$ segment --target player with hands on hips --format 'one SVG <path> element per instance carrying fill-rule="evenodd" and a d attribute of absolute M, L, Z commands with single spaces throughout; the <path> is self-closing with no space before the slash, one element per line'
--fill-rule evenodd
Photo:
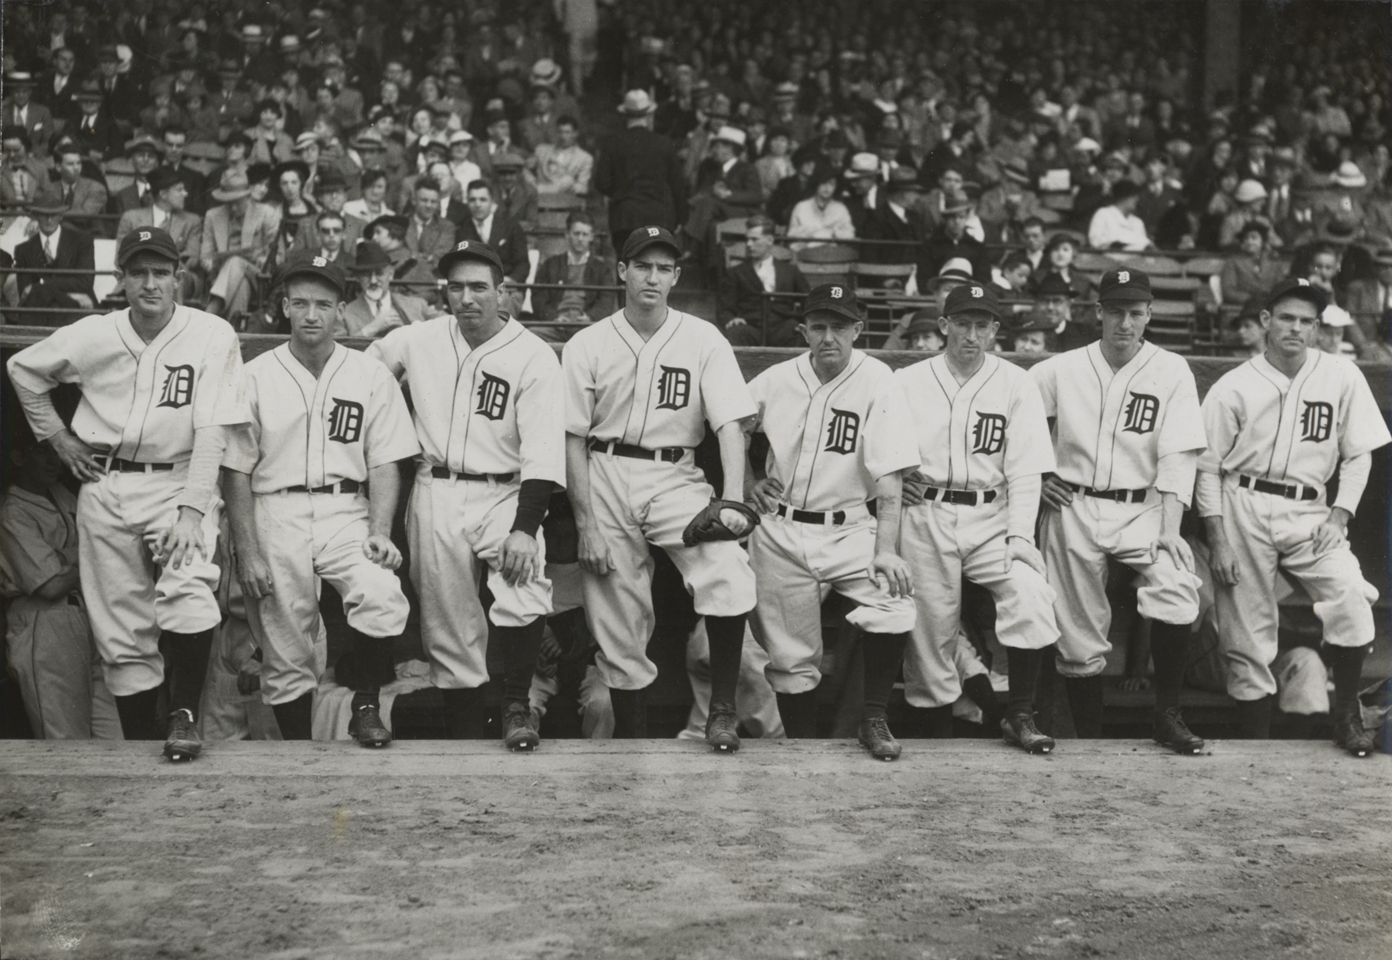
<path fill-rule="evenodd" d="M 896 760 L 902 749 L 888 727 L 886 710 L 915 615 L 913 574 L 898 549 L 902 474 L 918 466 L 918 451 L 907 429 L 911 413 L 888 365 L 853 348 L 864 328 L 853 289 L 830 283 L 813 288 L 802 303 L 800 328 L 809 352 L 766 369 L 748 384 L 758 412 L 745 429 L 763 431 L 770 443 L 766 463 L 751 472 L 763 477 L 750 483 L 750 497 L 767 517 L 749 538 L 750 561 L 757 574 L 758 601 L 754 614 L 755 635 L 769 655 L 767 671 L 788 737 L 815 738 L 817 715 L 816 690 L 821 680 L 822 641 L 821 604 L 832 589 L 857 603 L 846 619 L 864 633 L 863 713 L 857 739 L 878 759 Z"/>
<path fill-rule="evenodd" d="M 1138 572 L 1137 611 L 1151 621 L 1151 647 L 1156 685 L 1153 739 L 1181 754 L 1199 754 L 1204 742 L 1188 730 L 1178 706 L 1192 624 L 1198 614 L 1198 578 L 1190 549 L 1179 534 L 1180 520 L 1193 491 L 1196 460 L 1206 445 L 1194 377 L 1184 359 L 1143 340 L 1153 301 L 1149 278 L 1143 271 L 1124 267 L 1102 275 L 1096 309 L 1102 336 L 1098 342 L 1045 359 L 1028 371 L 1042 397 L 1046 417 L 1053 419 L 1057 473 L 1043 479 L 1041 542 L 1049 583 L 1059 596 L 1054 609 L 1059 630 L 1059 672 L 1064 677 L 1076 732 L 1081 739 L 1101 737 L 1103 678 L 1111 613 L 1105 593 L 1107 557 L 1113 557 Z"/>
<path fill-rule="evenodd" d="M 747 615 L 755 603 L 754 576 L 744 549 L 727 537 L 745 535 L 754 525 L 731 505 L 743 502 L 745 453 L 741 421 L 756 412 L 731 346 L 718 329 L 703 319 L 668 308 L 668 294 L 680 275 L 681 248 L 669 230 L 642 226 L 626 239 L 617 269 L 627 293 L 626 308 L 577 333 L 564 348 L 566 457 L 569 492 L 575 515 L 588 621 L 600 647 L 595 664 L 614 704 L 616 738 L 646 737 L 645 695 L 658 671 L 645 652 L 654 627 L 649 542 L 665 550 L 681 574 L 697 614 L 705 617 L 710 646 L 711 706 L 706 739 L 717 751 L 737 751 L 735 698 Z M 718 438 L 724 486 L 720 504 L 693 458 L 708 423 Z"/>
<path fill-rule="evenodd" d="M 1313 599 L 1335 683 L 1333 710 L 1336 743 L 1355 756 L 1371 755 L 1374 735 L 1363 728 L 1358 693 L 1362 665 L 1375 634 L 1371 605 L 1378 595 L 1347 544 L 1346 530 L 1366 487 L 1373 452 L 1392 440 L 1364 374 L 1350 362 L 1312 349 L 1327 294 L 1303 278 L 1291 278 L 1275 287 L 1259 317 L 1266 336 L 1266 350 L 1218 379 L 1201 406 L 1209 446 L 1198 462 L 1197 505 L 1208 533 L 1221 649 L 1227 662 L 1228 694 L 1239 702 L 1242 731 L 1251 738 L 1269 738 L 1272 704 L 1278 688 L 1271 668 L 1278 655 L 1278 613 L 1273 587 L 1278 570 L 1301 584 Z M 1338 471 L 1339 485 L 1333 505 L 1326 501 L 1326 486 Z"/>
<path fill-rule="evenodd" d="M 902 549 L 917 578 L 917 619 L 905 665 L 906 698 L 911 705 L 928 710 L 933 736 L 951 736 L 952 704 L 962 695 L 962 682 L 954 657 L 961 617 L 963 577 L 988 589 L 996 602 L 996 633 L 1008 653 L 1009 707 L 1001 728 L 1005 741 L 1033 753 L 1051 753 L 1055 742 L 1034 726 L 1034 698 L 1044 649 L 1059 639 L 1053 607 L 1057 596 L 1046 580 L 1045 564 L 1033 541 L 1043 474 L 1054 471 L 1054 458 L 1039 390 L 1024 370 L 988 352 L 999 329 L 1002 310 L 990 285 L 970 283 L 955 287 L 948 295 L 938 324 L 946 343 L 944 353 L 897 371 L 896 379 L 908 401 L 919 464 L 906 486 Z"/>
<path fill-rule="evenodd" d="M 342 598 L 360 682 L 354 691 L 349 734 L 363 746 L 382 747 L 392 739 L 379 714 L 379 685 L 394 678 L 393 640 L 403 631 L 410 608 L 395 571 L 403 557 L 389 537 L 400 490 L 399 462 L 420 452 L 403 396 L 393 376 L 378 360 L 335 343 L 334 332 L 345 309 L 346 278 L 339 267 L 321 257 L 300 256 L 284 265 L 275 284 L 285 289 L 283 308 L 291 327 L 289 342 L 259 356 L 245 366 L 251 423 L 235 432 L 224 457 L 224 491 L 237 569 L 250 626 L 264 657 L 259 678 L 263 701 L 271 706 L 284 740 L 311 740 L 313 699 L 319 680 L 315 667 L 315 643 L 319 621 L 317 580 L 328 581 Z"/>
<path fill-rule="evenodd" d="M 215 594 L 220 574 L 213 557 L 222 507 L 217 473 L 228 440 L 227 429 L 248 421 L 240 345 L 233 329 L 221 318 L 174 302 L 183 274 L 179 250 L 167 232 L 153 227 L 133 230 L 123 238 L 116 255 L 120 283 L 130 307 L 104 316 L 92 315 L 60 329 L 9 359 L 9 373 L 35 437 L 49 444 L 82 485 L 77 508 L 81 585 L 98 650 L 126 739 L 159 739 L 161 730 L 156 708 L 168 658 L 170 715 L 165 728 L 165 756 L 174 761 L 194 759 L 202 749 L 197 720 L 213 630 L 221 620 Z M 49 393 L 60 383 L 76 384 L 83 394 L 69 429 L 58 416 Z"/>
<path fill-rule="evenodd" d="M 541 742 L 528 701 L 546 617 L 552 612 L 552 587 L 544 575 L 545 555 L 541 525 L 553 490 L 566 484 L 562 373 L 553 349 L 500 308 L 506 288 L 499 254 L 483 242 L 465 240 L 439 258 L 438 273 L 445 281 L 450 315 L 395 329 L 367 349 L 411 390 L 416 432 L 422 451 L 407 515 L 412 578 L 420 598 L 422 638 L 434 685 L 441 690 L 447 730 L 452 738 L 482 739 L 486 730 L 484 692 L 488 677 L 486 658 L 490 620 L 504 655 L 506 677 L 502 700 L 502 738 L 511 751 L 533 751 Z M 486 616 L 479 595 L 480 575 L 485 572 L 493 601 Z"/>

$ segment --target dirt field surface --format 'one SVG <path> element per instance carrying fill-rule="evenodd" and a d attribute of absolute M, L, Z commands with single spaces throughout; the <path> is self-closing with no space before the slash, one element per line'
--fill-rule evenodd
<path fill-rule="evenodd" d="M 850 742 L 751 742 L 736 756 L 713 756 L 703 745 L 672 742 L 547 742 L 537 755 L 510 756 L 500 746 L 416 740 L 373 754 L 352 744 L 214 744 L 194 765 L 172 766 L 155 757 L 156 744 L 0 743 L 0 951 L 14 958 L 480 958 L 1016 958 L 1370 958 L 1392 957 L 1392 758 L 1353 760 L 1324 742 L 1216 743 L 1205 757 L 1184 758 L 1132 741 L 1064 742 L 1055 756 L 1037 759 L 988 741 L 909 742 L 899 763 L 877 763 Z"/>

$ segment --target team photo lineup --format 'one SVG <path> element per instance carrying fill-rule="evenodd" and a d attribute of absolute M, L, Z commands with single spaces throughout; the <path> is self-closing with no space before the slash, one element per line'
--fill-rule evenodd
<path fill-rule="evenodd" d="M 1174 62 L 1138 66 L 1135 31 L 1100 4 L 929 4 L 922 23 L 973 51 L 955 64 L 943 45 L 875 50 L 862 30 L 840 50 L 808 14 L 713 2 L 685 40 L 666 35 L 632 2 L 406 5 L 125 2 L 6 5 L 0 220 L 7 479 L 0 520 L 9 710 L 32 738 L 162 740 L 166 760 L 216 765 L 218 740 L 350 740 L 370 749 L 417 737 L 501 741 L 500 750 L 546 755 L 544 736 L 631 739 L 672 735 L 669 666 L 679 666 L 680 737 L 736 754 L 744 740 L 849 737 L 882 762 L 931 755 L 932 741 L 970 734 L 1043 756 L 1107 734 L 1109 702 L 1142 705 L 1155 750 L 1205 754 L 1181 707 L 1195 688 L 1224 696 L 1233 738 L 1325 735 L 1354 758 L 1384 750 L 1366 665 L 1387 632 L 1374 557 L 1356 555 L 1349 536 L 1392 435 L 1366 365 L 1392 359 L 1392 199 L 1386 56 L 1244 65 L 1240 86 L 1202 110 L 1192 24 L 1176 26 Z M 1110 73 L 1067 66 L 1083 50 L 1125 52 Z M 1233 357 L 1202 393 L 1191 359 Z M 1028 62 L 1011 69 L 1006 54 L 1041 29 Z M 1288 621 L 1295 591 L 1308 597 L 1298 631 Z M 765 19 L 786 12 L 792 40 Z M 1321 40 L 1347 41 L 1332 19 Z"/>

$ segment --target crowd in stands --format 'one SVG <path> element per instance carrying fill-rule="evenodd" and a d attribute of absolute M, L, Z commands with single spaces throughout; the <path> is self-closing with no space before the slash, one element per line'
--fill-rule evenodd
<path fill-rule="evenodd" d="M 1255 294 L 1332 253 L 1335 302 L 1353 317 L 1347 340 L 1362 357 L 1389 356 L 1387 261 L 1392 243 L 1388 23 L 1359 4 L 1288 4 L 1242 25 L 1262 54 L 1243 66 L 1241 88 L 1203 110 L 1203 6 L 1143 3 L 791 2 L 474 2 L 298 0 L 277 3 L 134 0 L 118 4 L 6 4 L 0 246 L 23 273 L 7 274 L 2 296 L 22 322 L 62 323 L 97 306 L 90 280 L 43 269 L 94 270 L 93 243 L 147 224 L 168 228 L 186 254 L 183 296 L 250 331 L 279 329 L 279 311 L 266 279 L 286 256 L 303 249 L 338 261 L 363 281 L 351 333 L 380 332 L 442 308 L 433 268 L 441 253 L 463 238 L 493 243 L 515 284 L 511 311 L 563 338 L 565 325 L 597 319 L 615 304 L 612 253 L 630 230 L 652 223 L 681 231 L 688 284 L 716 294 L 715 320 L 735 343 L 796 343 L 788 303 L 761 294 L 805 290 L 804 266 L 849 246 L 862 287 L 929 299 L 955 261 L 1023 305 L 1050 275 L 1064 279 L 1075 304 L 1089 301 L 1090 272 L 1072 261 L 1098 251 L 1209 262 L 1193 302 L 1221 326 L 1215 339 L 1239 348 L 1235 323 Z"/>

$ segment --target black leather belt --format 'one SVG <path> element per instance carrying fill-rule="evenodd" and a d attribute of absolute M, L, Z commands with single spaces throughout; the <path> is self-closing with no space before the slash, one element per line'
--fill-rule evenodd
<path fill-rule="evenodd" d="M 825 525 L 828 520 L 835 525 L 840 525 L 846 521 L 846 512 L 838 510 L 830 513 L 806 511 L 789 507 L 784 504 L 777 504 L 776 513 L 779 517 L 788 517 L 797 522 L 821 525 Z"/>
<path fill-rule="evenodd" d="M 1093 488 L 1067 484 L 1072 491 L 1090 497 L 1124 503 L 1143 503 L 1146 499 L 1148 490 L 1143 488 L 1131 490 L 1122 489 L 1114 490 L 1098 490 Z"/>
<path fill-rule="evenodd" d="M 107 457 L 106 469 L 110 471 L 145 473 L 149 472 L 170 471 L 175 467 L 173 463 L 145 463 L 127 460 L 115 457 Z"/>
<path fill-rule="evenodd" d="M 1239 487 L 1252 489 L 1258 492 L 1277 495 L 1289 499 L 1303 501 L 1313 501 L 1318 499 L 1319 494 L 1316 488 L 1298 484 L 1282 484 L 1244 475 L 1239 475 Z"/>
<path fill-rule="evenodd" d="M 988 504 L 996 500 L 997 494 L 996 490 L 974 491 L 967 491 L 927 487 L 924 492 L 924 499 L 928 501 L 939 501 L 945 503 L 973 506 L 977 505 L 979 496 L 981 504 Z"/>
<path fill-rule="evenodd" d="M 335 484 L 311 488 L 304 485 L 295 485 L 284 489 L 286 493 L 330 494 L 355 494 L 361 490 L 366 491 L 367 484 L 351 480 L 345 480 Z"/>
<path fill-rule="evenodd" d="M 665 448 L 653 450 L 634 445 L 611 441 L 590 439 L 589 450 L 629 458 L 671 463 L 678 463 L 686 453 L 685 447 Z"/>
<path fill-rule="evenodd" d="M 457 473 L 444 466 L 431 466 L 431 477 L 438 479 L 454 479 L 470 481 L 482 481 L 486 482 L 490 480 L 500 483 L 510 482 L 515 475 L 511 473 L 501 474 L 478 474 L 463 472 Z"/>

